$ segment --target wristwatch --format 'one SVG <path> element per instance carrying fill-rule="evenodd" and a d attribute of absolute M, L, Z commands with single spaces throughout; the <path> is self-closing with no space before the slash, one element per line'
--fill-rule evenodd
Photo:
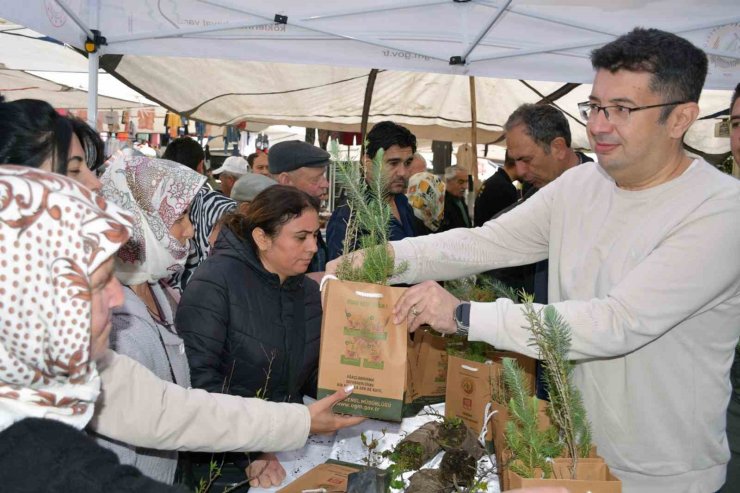
<path fill-rule="evenodd" d="M 461 302 L 456 308 L 453 314 L 453 319 L 457 327 L 456 335 L 461 335 L 467 337 L 469 332 L 470 318 L 470 312 L 471 306 L 469 302 Z"/>

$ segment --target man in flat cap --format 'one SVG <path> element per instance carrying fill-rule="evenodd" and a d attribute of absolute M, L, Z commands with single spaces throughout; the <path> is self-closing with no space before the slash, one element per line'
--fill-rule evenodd
<path fill-rule="evenodd" d="M 325 174 L 330 161 L 330 154 L 323 150 L 304 141 L 294 140 L 281 142 L 272 146 L 268 155 L 270 175 L 280 184 L 295 187 L 320 200 L 327 194 L 329 184 Z M 317 238 L 318 251 L 313 258 L 307 272 L 323 272 L 328 258 L 328 248 L 319 230 Z"/>

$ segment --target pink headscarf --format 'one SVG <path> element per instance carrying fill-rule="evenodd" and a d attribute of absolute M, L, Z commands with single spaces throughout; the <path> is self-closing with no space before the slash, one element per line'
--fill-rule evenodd
<path fill-rule="evenodd" d="M 134 218 L 132 238 L 120 249 L 116 262 L 116 275 L 121 282 L 127 285 L 134 285 L 169 277 L 183 268 L 189 252 L 188 246 L 182 244 L 169 233 L 169 229 L 188 207 L 207 178 L 181 164 L 172 161 L 139 156 L 127 156 L 120 153 L 108 161 L 108 168 L 101 179 L 102 185 L 101 194 L 130 213 Z"/>
<path fill-rule="evenodd" d="M 90 360 L 90 348 L 92 308 L 91 274 L 113 255 L 129 236 L 130 218 L 120 209 L 68 178 L 34 168 L 0 165 L 0 430 L 25 417 L 39 417 L 55 419 L 82 429 L 91 417 L 100 386 L 95 363 Z"/>

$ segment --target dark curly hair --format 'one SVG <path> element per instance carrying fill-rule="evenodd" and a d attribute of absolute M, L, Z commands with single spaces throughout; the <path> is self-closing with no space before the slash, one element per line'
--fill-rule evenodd
<path fill-rule="evenodd" d="M 376 124 L 367 135 L 367 142 L 366 154 L 373 160 L 379 149 L 387 150 L 395 144 L 402 148 L 408 147 L 412 147 L 412 153 L 416 153 L 417 147 L 416 136 L 406 128 L 391 121 L 384 121 Z"/>
<path fill-rule="evenodd" d="M 652 74 L 650 86 L 651 91 L 662 96 L 664 102 L 679 101 L 689 101 L 698 102 L 707 75 L 708 63 L 706 54 L 687 40 L 674 34 L 656 29 L 635 28 L 634 30 L 593 51 L 591 55 L 592 66 L 597 70 L 602 69 L 615 73 L 620 70 L 635 72 L 644 72 Z M 669 106 L 662 109 L 660 121 L 664 122 L 675 106 Z"/>

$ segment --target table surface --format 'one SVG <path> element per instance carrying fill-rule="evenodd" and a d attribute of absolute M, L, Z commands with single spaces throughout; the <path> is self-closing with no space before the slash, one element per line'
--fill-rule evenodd
<path fill-rule="evenodd" d="M 371 458 L 378 467 L 385 468 L 390 464 L 389 459 L 383 459 L 378 455 L 385 450 L 392 449 L 401 439 L 427 422 L 439 419 L 439 415 L 444 415 L 444 404 L 437 404 L 423 409 L 416 417 L 404 418 L 401 424 L 376 420 L 367 420 L 356 426 L 344 429 L 330 435 L 311 435 L 302 449 L 286 452 L 281 452 L 276 454 L 286 471 L 286 479 L 280 486 L 272 488 L 251 488 L 249 492 L 256 493 L 274 492 L 287 485 L 316 466 L 331 459 L 366 465 L 369 458 L 367 448 L 363 445 L 360 436 L 364 433 L 368 441 L 378 437 L 377 455 Z M 488 493 L 500 493 L 498 477 L 492 473 L 488 479 Z M 491 469 L 491 463 L 496 461 L 493 456 L 484 456 L 479 463 L 479 469 Z M 443 453 L 441 453 L 421 468 L 437 468 Z M 403 478 L 407 478 L 413 473 L 407 473 Z"/>

